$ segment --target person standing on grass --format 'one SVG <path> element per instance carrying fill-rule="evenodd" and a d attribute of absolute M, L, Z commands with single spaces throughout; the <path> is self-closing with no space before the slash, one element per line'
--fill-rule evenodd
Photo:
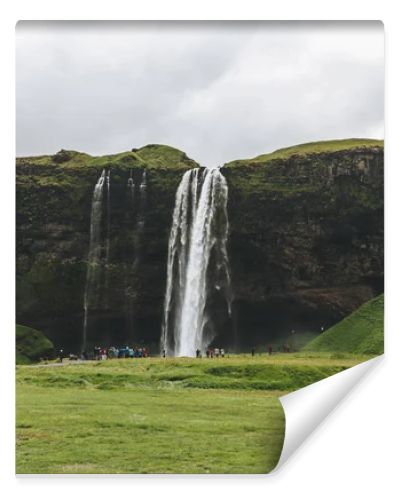
<path fill-rule="evenodd" d="M 59 358 L 61 364 L 63 361 L 63 349 L 60 349 L 59 352 Z"/>
<path fill-rule="evenodd" d="M 255 349 L 253 348 L 252 347 L 251 352 L 252 357 L 254 357 L 255 353 Z"/>
<path fill-rule="evenodd" d="M 225 355 L 225 351 L 222 347 L 220 350 L 221 357 L 224 358 Z"/>
<path fill-rule="evenodd" d="M 269 345 L 268 350 L 269 355 L 272 355 L 272 347 L 273 346 Z"/>

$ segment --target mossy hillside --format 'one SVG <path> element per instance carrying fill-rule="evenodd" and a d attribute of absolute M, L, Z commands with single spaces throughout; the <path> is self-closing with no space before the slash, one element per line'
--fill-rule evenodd
<path fill-rule="evenodd" d="M 369 301 L 343 320 L 313 340 L 303 348 L 304 351 L 325 352 L 342 352 L 358 354 L 375 355 L 382 354 L 384 349 L 384 296 L 383 294 Z"/>
<path fill-rule="evenodd" d="M 89 245 L 91 203 L 94 186 L 104 168 L 109 169 L 111 178 L 110 208 L 111 238 L 110 260 L 108 270 L 108 280 L 113 289 L 110 293 L 110 301 L 116 315 L 123 318 L 125 305 L 123 297 L 127 268 L 135 258 L 135 218 L 128 217 L 127 194 L 127 180 L 132 175 L 138 187 L 144 168 L 147 173 L 147 196 L 144 252 L 139 272 L 134 276 L 135 301 L 139 303 L 140 315 L 153 313 L 161 315 L 168 237 L 176 190 L 184 171 L 199 165 L 180 151 L 169 146 L 149 145 L 134 151 L 99 157 L 92 157 L 84 153 L 63 150 L 55 155 L 17 159 L 17 311 L 18 321 L 34 325 L 66 347 L 72 339 L 71 350 L 81 334 L 82 324 L 83 298 L 86 275 L 86 263 Z M 141 305 L 150 312 L 144 313 Z"/>
<path fill-rule="evenodd" d="M 32 328 L 20 325 L 16 325 L 16 360 L 17 364 L 26 364 L 37 361 L 41 358 L 50 357 L 54 356 L 54 347 L 52 343 L 43 333 Z"/>
<path fill-rule="evenodd" d="M 265 162 L 249 163 L 225 167 L 223 171 L 229 186 L 228 208 L 230 225 L 229 252 L 232 270 L 237 336 L 244 347 L 264 345 L 289 337 L 291 331 L 317 333 L 322 325 L 328 327 L 380 292 L 383 282 L 383 148 L 378 144 L 350 147 L 348 140 L 318 151 L 314 144 L 312 154 L 302 155 L 295 154 Z M 61 152 L 53 157 L 18 159 L 17 190 L 17 311 L 19 322 L 35 326 L 63 344 L 81 334 L 83 296 L 89 240 L 90 211 L 93 188 L 103 168 L 107 166 L 111 172 L 111 246 L 109 267 L 110 306 L 99 314 L 99 323 L 117 335 L 124 330 L 126 268 L 134 259 L 135 233 L 134 222 L 127 217 L 126 184 L 131 171 L 138 183 L 144 167 L 148 174 L 146 221 L 143 237 L 143 253 L 139 267 L 129 279 L 139 338 L 130 340 L 157 343 L 160 335 L 169 233 L 176 189 L 186 168 L 198 165 L 179 151 L 165 146 L 150 145 L 134 151 L 96 158 L 81 153 Z"/>
<path fill-rule="evenodd" d="M 54 155 L 47 155 L 17 158 L 17 167 L 39 167 L 44 171 L 43 169 L 52 169 L 63 166 L 63 169 L 72 170 L 76 169 L 83 170 L 89 168 L 110 168 L 114 167 L 127 168 L 148 168 L 152 169 L 177 168 L 186 169 L 192 167 L 199 166 L 196 162 L 188 157 L 184 152 L 167 145 L 150 144 L 140 148 L 130 151 L 107 155 L 99 156 L 92 156 L 86 153 L 74 151 L 61 150 Z"/>
<path fill-rule="evenodd" d="M 277 160 L 286 160 L 294 156 L 299 157 L 303 157 L 312 156 L 317 154 L 330 153 L 336 153 L 344 151 L 357 151 L 361 152 L 370 150 L 374 148 L 382 149 L 384 145 L 384 140 L 353 138 L 351 139 L 344 139 L 325 141 L 319 141 L 301 144 L 285 148 L 279 149 L 271 153 L 262 154 L 251 159 L 234 160 L 225 164 L 224 167 L 233 167 L 241 165 L 256 164 L 263 164 Z"/>
<path fill-rule="evenodd" d="M 33 217 L 40 213 L 34 199 L 35 191 L 40 195 L 40 202 L 59 204 L 59 197 L 64 198 L 68 206 L 68 212 L 81 209 L 82 200 L 86 201 L 103 169 L 109 169 L 114 183 L 125 182 L 131 172 L 148 170 L 154 186 L 175 190 L 176 186 L 176 177 L 181 175 L 182 171 L 199 166 L 196 162 L 187 157 L 185 153 L 173 147 L 162 145 L 148 145 L 133 151 L 95 157 L 79 152 L 62 150 L 54 155 L 16 158 L 17 176 L 17 196 L 18 214 L 24 214 L 24 197 L 29 196 L 29 203 L 33 204 L 31 212 L 28 216 Z M 45 211 L 50 214 L 57 208 L 53 205 L 48 205 Z"/>
<path fill-rule="evenodd" d="M 229 185 L 230 252 L 233 270 L 233 280 L 240 321 L 239 336 L 245 335 L 245 322 L 258 323 L 254 318 L 262 318 L 270 332 L 282 330 L 286 338 L 291 330 L 319 332 L 321 326 L 328 327 L 381 291 L 383 286 L 383 152 L 382 141 L 347 140 L 316 143 L 290 148 L 278 154 L 261 156 L 257 161 L 243 160 L 225 165 L 223 171 Z M 267 334 L 259 327 L 259 337 Z"/>

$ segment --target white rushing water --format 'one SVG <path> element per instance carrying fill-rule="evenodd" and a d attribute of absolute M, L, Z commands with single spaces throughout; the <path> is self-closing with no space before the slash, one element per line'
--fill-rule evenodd
<path fill-rule="evenodd" d="M 203 350 L 213 338 L 205 336 L 205 328 L 208 320 L 206 309 L 208 293 L 213 286 L 219 290 L 223 281 L 229 315 L 231 308 L 229 263 L 227 250 L 228 230 L 229 232 L 227 212 L 228 188 L 226 180 L 219 169 L 194 169 L 185 173 L 177 190 L 172 224 L 169 241 L 167 272 L 167 282 L 164 306 L 164 317 L 162 337 L 162 347 L 168 355 L 185 356 L 194 356 L 197 349 Z M 215 269 L 209 272 L 210 257 L 213 251 L 215 256 Z"/>
<path fill-rule="evenodd" d="M 127 187 L 129 199 L 131 206 L 132 206 L 134 202 L 135 186 L 135 182 L 134 184 L 132 169 L 130 172 L 130 177 L 128 178 Z"/>
<path fill-rule="evenodd" d="M 85 349 L 87 338 L 88 314 L 89 308 L 96 304 L 98 297 L 98 289 L 100 280 L 101 268 L 101 253 L 102 249 L 101 242 L 101 226 L 103 211 L 102 203 L 103 199 L 104 184 L 106 177 L 106 173 L 104 169 L 95 186 L 92 199 L 90 226 L 90 238 L 88 258 L 86 281 L 84 297 L 84 316 L 83 335 L 82 348 Z M 107 177 L 109 186 L 109 174 Z"/>
<path fill-rule="evenodd" d="M 146 170 L 143 170 L 141 180 L 139 187 L 139 197 L 140 195 L 138 217 L 137 221 L 138 231 L 141 233 L 144 227 L 145 221 L 145 213 L 147 201 L 147 177 Z"/>

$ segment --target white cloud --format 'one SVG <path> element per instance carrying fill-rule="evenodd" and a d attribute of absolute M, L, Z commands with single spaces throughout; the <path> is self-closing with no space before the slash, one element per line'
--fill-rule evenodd
<path fill-rule="evenodd" d="M 380 23 L 155 23 L 20 23 L 17 28 L 17 151 L 18 155 L 52 153 L 63 147 L 101 154 L 126 150 L 149 143 L 167 143 L 184 150 L 192 157 L 206 165 L 221 164 L 231 159 L 252 156 L 291 144 L 329 138 L 383 136 L 383 90 L 384 86 L 383 29 Z"/>

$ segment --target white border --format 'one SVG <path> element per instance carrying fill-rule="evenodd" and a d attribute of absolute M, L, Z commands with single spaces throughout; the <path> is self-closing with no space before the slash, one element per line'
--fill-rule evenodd
<path fill-rule="evenodd" d="M 150 0 L 145 2 L 62 0 L 23 0 L 15 2 L 5 1 L 1 4 L 0 28 L 1 40 L 1 138 L 2 150 L 0 212 L 2 216 L 1 273 L 2 335 L 0 364 L 1 396 L 0 449 L 0 475 L 1 489 L 6 498 L 63 499 L 75 494 L 82 498 L 95 494 L 98 500 L 122 494 L 147 498 L 202 498 L 206 495 L 239 498 L 269 496 L 275 500 L 291 498 L 323 499 L 352 498 L 397 498 L 399 491 L 397 476 L 399 440 L 398 424 L 400 417 L 397 402 L 399 374 L 397 357 L 400 352 L 396 292 L 400 281 L 399 266 L 398 206 L 400 179 L 399 153 L 396 139 L 400 136 L 398 123 L 400 78 L 399 64 L 400 31 L 395 2 L 364 0 L 325 2 L 315 0 L 267 2 L 203 0 L 199 2 Z M 335 412 L 313 435 L 296 455 L 280 472 L 267 476 L 195 477 L 191 476 L 141 477 L 102 477 L 84 478 L 60 477 L 15 479 L 14 474 L 14 414 L 13 359 L 14 341 L 12 333 L 14 326 L 14 171 L 12 167 L 15 155 L 14 88 L 14 26 L 18 19 L 274 19 L 279 20 L 304 19 L 383 20 L 385 25 L 387 74 L 386 85 L 386 133 L 385 137 L 386 199 L 386 357 L 374 372 Z"/>

